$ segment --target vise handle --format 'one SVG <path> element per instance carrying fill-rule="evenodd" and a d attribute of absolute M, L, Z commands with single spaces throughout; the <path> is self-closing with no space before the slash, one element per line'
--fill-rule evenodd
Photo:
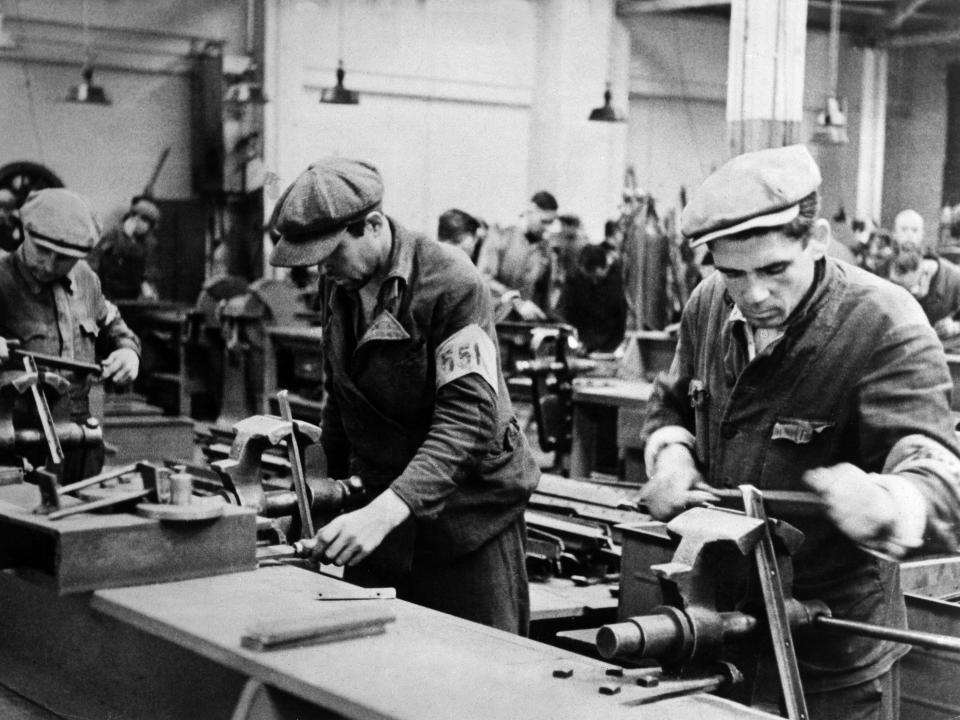
<path fill-rule="evenodd" d="M 102 375 L 103 370 L 100 364 L 84 362 L 62 358 L 58 356 L 24 350 L 20 341 L 15 339 L 5 339 L 12 356 L 23 357 L 31 357 L 37 365 L 95 375 Z"/>

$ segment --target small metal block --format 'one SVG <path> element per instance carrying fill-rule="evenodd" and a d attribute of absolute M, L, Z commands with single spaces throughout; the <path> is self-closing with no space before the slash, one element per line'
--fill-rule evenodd
<path fill-rule="evenodd" d="M 659 685 L 659 678 L 653 675 L 643 675 L 636 678 L 636 685 L 643 687 L 655 687 Z"/>
<path fill-rule="evenodd" d="M 599 693 L 605 695 L 613 695 L 617 694 L 621 692 L 621 688 L 619 684 L 604 684 L 599 687 Z"/>
<path fill-rule="evenodd" d="M 561 667 L 553 670 L 553 677 L 563 679 L 567 679 L 573 676 L 574 672 L 573 668 L 569 667 Z"/>
<path fill-rule="evenodd" d="M 605 674 L 608 676 L 619 677 L 624 677 L 624 669 L 621 667 L 610 667 L 605 670 Z"/>

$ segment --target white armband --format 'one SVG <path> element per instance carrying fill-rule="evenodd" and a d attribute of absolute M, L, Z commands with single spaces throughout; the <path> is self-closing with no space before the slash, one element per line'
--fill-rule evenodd
<path fill-rule="evenodd" d="M 435 358 L 436 362 L 436 390 L 459 378 L 472 373 L 480 375 L 498 395 L 497 351 L 492 340 L 478 324 L 471 324 L 458 331 L 445 340 L 437 349 Z"/>

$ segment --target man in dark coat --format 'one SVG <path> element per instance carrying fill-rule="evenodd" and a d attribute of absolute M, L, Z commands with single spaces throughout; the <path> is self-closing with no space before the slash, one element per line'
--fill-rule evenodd
<path fill-rule="evenodd" d="M 538 480 L 538 470 L 514 415 L 499 362 L 490 295 L 480 274 L 463 251 L 410 233 L 381 211 L 382 181 L 376 169 L 367 163 L 328 157 L 309 166 L 278 200 L 270 225 L 277 242 L 270 262 L 283 266 L 317 265 L 322 275 L 326 391 L 322 416 L 322 442 L 331 476 L 359 475 L 374 497 L 365 508 L 339 516 L 317 532 L 317 557 L 346 567 L 345 578 L 363 585 L 393 584 L 402 598 L 512 632 L 526 633 L 529 617 L 523 509 Z"/>
<path fill-rule="evenodd" d="M 794 556 L 793 592 L 797 600 L 822 599 L 837 617 L 905 628 L 906 615 L 896 559 L 917 551 L 956 551 L 960 499 L 960 450 L 947 403 L 952 385 L 943 349 L 916 302 L 901 288 L 824 254 L 830 235 L 826 220 L 817 219 L 819 170 L 804 145 L 751 152 L 731 160 L 705 181 L 684 210 L 680 228 L 693 245 L 709 244 L 717 271 L 697 287 L 683 312 L 678 347 L 671 370 L 658 379 L 645 425 L 646 501 L 654 516 L 666 518 L 709 495 L 709 488 L 749 483 L 763 490 L 814 490 L 823 502 L 823 514 L 783 517 L 803 530 L 807 538 Z M 813 630 L 797 638 L 797 655 L 812 720 L 886 719 L 898 718 L 898 661 L 910 648 L 892 642 Z"/>

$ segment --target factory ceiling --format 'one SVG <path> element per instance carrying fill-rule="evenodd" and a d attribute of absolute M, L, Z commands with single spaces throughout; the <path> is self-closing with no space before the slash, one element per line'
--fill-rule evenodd
<path fill-rule="evenodd" d="M 903 47 L 929 45 L 945 45 L 960 40 L 960 3 L 955 0 L 841 0 L 841 30 L 854 36 L 862 43 Z M 729 16 L 730 0 L 619 0 L 617 7 L 618 15 L 623 18 L 634 18 L 653 12 L 684 12 L 716 16 Z M 831 0 L 808 0 L 808 27 L 825 30 L 829 28 Z"/>

